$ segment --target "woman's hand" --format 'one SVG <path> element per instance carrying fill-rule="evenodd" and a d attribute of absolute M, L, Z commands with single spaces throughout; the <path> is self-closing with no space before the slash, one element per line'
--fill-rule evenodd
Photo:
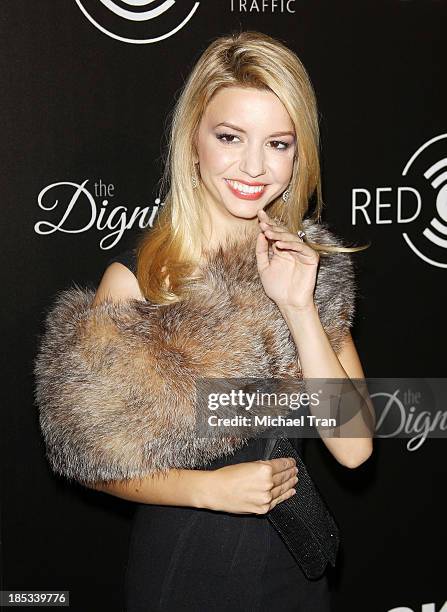
<path fill-rule="evenodd" d="M 208 509 L 243 514 L 265 514 L 279 503 L 291 497 L 297 491 L 292 487 L 298 483 L 296 461 L 292 458 L 279 458 L 270 460 L 260 460 L 235 464 L 213 470 L 213 485 L 208 493 Z"/>
<path fill-rule="evenodd" d="M 306 309 L 314 305 L 313 296 L 316 282 L 319 259 L 319 254 L 300 238 L 272 220 L 264 210 L 259 210 L 258 215 L 261 231 L 258 237 L 256 245 L 256 252 L 258 271 L 266 294 L 281 308 L 291 307 L 301 309 Z M 272 244 L 271 250 L 268 249 L 270 240 Z"/>

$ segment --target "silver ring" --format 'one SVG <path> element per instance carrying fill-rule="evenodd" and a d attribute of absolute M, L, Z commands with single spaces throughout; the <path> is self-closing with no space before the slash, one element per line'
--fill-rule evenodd
<path fill-rule="evenodd" d="M 306 235 L 304 231 L 301 230 L 297 232 L 298 237 L 304 242 L 305 237 Z"/>

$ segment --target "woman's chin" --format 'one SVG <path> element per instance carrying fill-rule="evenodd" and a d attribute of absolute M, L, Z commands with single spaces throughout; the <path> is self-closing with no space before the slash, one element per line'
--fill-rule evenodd
<path fill-rule="evenodd" d="M 243 220 L 250 221 L 257 219 L 257 213 L 258 209 L 257 209 L 252 212 L 244 211 L 229 211 L 232 216 L 233 217 L 237 219 Z"/>
<path fill-rule="evenodd" d="M 241 201 L 241 204 L 227 203 L 224 204 L 226 211 L 232 216 L 237 218 L 249 220 L 253 219 L 257 217 L 257 212 L 264 207 L 261 201 Z"/>

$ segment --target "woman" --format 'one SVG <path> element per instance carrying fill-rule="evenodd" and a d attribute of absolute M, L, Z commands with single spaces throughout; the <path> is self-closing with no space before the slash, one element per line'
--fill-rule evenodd
<path fill-rule="evenodd" d="M 135 253 L 125 252 L 110 262 L 97 289 L 90 313 L 107 307 L 109 314 L 130 313 L 119 304 L 147 305 L 178 306 L 174 323 L 162 320 L 177 351 L 164 361 L 165 335 L 148 334 L 155 345 L 150 384 L 168 385 L 172 404 L 176 406 L 190 369 L 212 363 L 204 373 L 223 374 L 243 372 L 247 354 L 261 357 L 270 332 L 270 303 L 291 341 L 287 346 L 284 334 L 274 361 L 278 361 L 288 345 L 294 349 L 298 370 L 288 369 L 307 378 L 365 378 L 349 329 L 353 314 L 349 251 L 332 234 L 305 218 L 310 197 L 317 192 L 317 219 L 322 207 L 318 150 L 319 144 L 317 109 L 313 90 L 306 71 L 295 54 L 280 42 L 258 32 L 245 32 L 216 39 L 198 60 L 183 89 L 174 112 L 163 188 L 168 193 L 154 228 L 141 238 Z M 249 442 L 186 470 L 177 458 L 182 452 L 182 443 L 169 450 L 163 479 L 152 473 L 144 477 L 118 478 L 114 467 L 99 483 L 89 463 L 83 472 L 87 486 L 137 503 L 126 573 L 126 611 L 261 611 L 277 609 L 308 612 L 329 610 L 329 594 L 326 574 L 316 580 L 308 580 L 267 518 L 268 512 L 295 494 L 300 478 L 293 458 L 264 459 L 265 439 L 253 438 Z M 61 444 L 57 447 L 50 407 L 61 406 L 77 389 L 62 373 L 62 360 L 54 366 L 55 342 L 62 342 L 57 334 L 45 345 L 36 367 L 39 383 L 37 396 L 42 408 L 41 422 L 55 471 L 70 473 Z M 204 292 L 203 323 L 198 302 L 184 337 L 178 330 L 184 303 L 213 253 L 218 253 L 212 278 L 225 271 L 215 286 L 220 299 Z M 371 436 L 323 439 L 338 463 L 354 469 L 372 454 Z M 244 269 L 244 253 L 249 262 L 252 255 L 262 296 L 254 282 L 224 286 L 226 271 Z M 346 296 L 339 301 L 330 297 L 324 278 L 343 277 Z M 217 332 L 222 347 L 226 334 L 232 341 L 215 358 L 202 328 Z M 111 449 L 125 455 L 124 444 L 117 450 L 125 423 L 116 428 L 116 436 L 110 444 L 98 436 L 101 457 Z M 319 276 L 320 254 L 337 253 L 329 276 Z M 85 461 L 80 441 L 73 445 L 70 468 L 74 470 Z M 112 386 L 112 376 L 100 400 L 117 414 Z M 242 325 L 247 319 L 249 331 L 240 344 L 232 326 L 235 321 Z M 54 400 L 56 376 L 62 377 L 67 395 Z M 140 358 L 148 373 L 148 357 L 131 352 L 132 367 L 139 368 Z M 101 392 L 93 375 L 89 374 L 89 401 Z M 97 371 L 110 366 L 106 350 L 95 360 Z M 168 371 L 174 359 L 185 382 L 178 383 Z M 320 310 L 315 300 L 317 277 L 326 300 Z M 259 344 L 245 348 L 262 325 L 266 326 Z M 80 386 L 86 371 L 73 365 L 71 372 Z M 110 347 L 118 339 L 103 332 L 99 339 Z M 99 350 L 95 345 L 80 345 L 86 355 Z M 166 449 L 158 448 L 158 455 L 151 450 L 152 467 Z M 230 313 L 225 322 L 206 313 Z M 128 396 L 136 389 L 129 381 Z M 322 245 L 310 238 L 325 238 Z"/>

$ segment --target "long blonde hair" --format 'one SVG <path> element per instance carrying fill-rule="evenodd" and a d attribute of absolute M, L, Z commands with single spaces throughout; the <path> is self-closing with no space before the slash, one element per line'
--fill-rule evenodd
<path fill-rule="evenodd" d="M 203 113 L 214 95 L 223 87 L 238 86 L 271 91 L 276 94 L 286 108 L 296 131 L 297 149 L 289 190 L 290 194 L 287 204 L 280 195 L 268 205 L 269 215 L 278 218 L 292 233 L 300 230 L 312 196 L 316 193 L 316 203 L 312 218 L 319 223 L 323 206 L 319 152 L 320 142 L 317 105 L 314 90 L 305 68 L 295 53 L 281 42 L 263 33 L 252 31 L 244 31 L 216 38 L 201 55 L 181 90 L 173 110 L 161 184 L 160 196 L 164 204 L 157 216 L 154 226 L 139 238 L 137 246 L 137 277 L 142 291 L 146 298 L 156 303 L 166 304 L 181 300 L 184 291 L 193 277 L 192 273 L 200 258 L 204 236 L 202 220 L 206 210 L 206 203 L 200 181 L 198 187 L 193 189 L 192 176 L 197 173 L 193 160 L 197 157 L 194 141 Z M 362 250 L 368 246 L 346 247 L 308 242 L 312 248 L 322 252 L 341 252 Z"/>

